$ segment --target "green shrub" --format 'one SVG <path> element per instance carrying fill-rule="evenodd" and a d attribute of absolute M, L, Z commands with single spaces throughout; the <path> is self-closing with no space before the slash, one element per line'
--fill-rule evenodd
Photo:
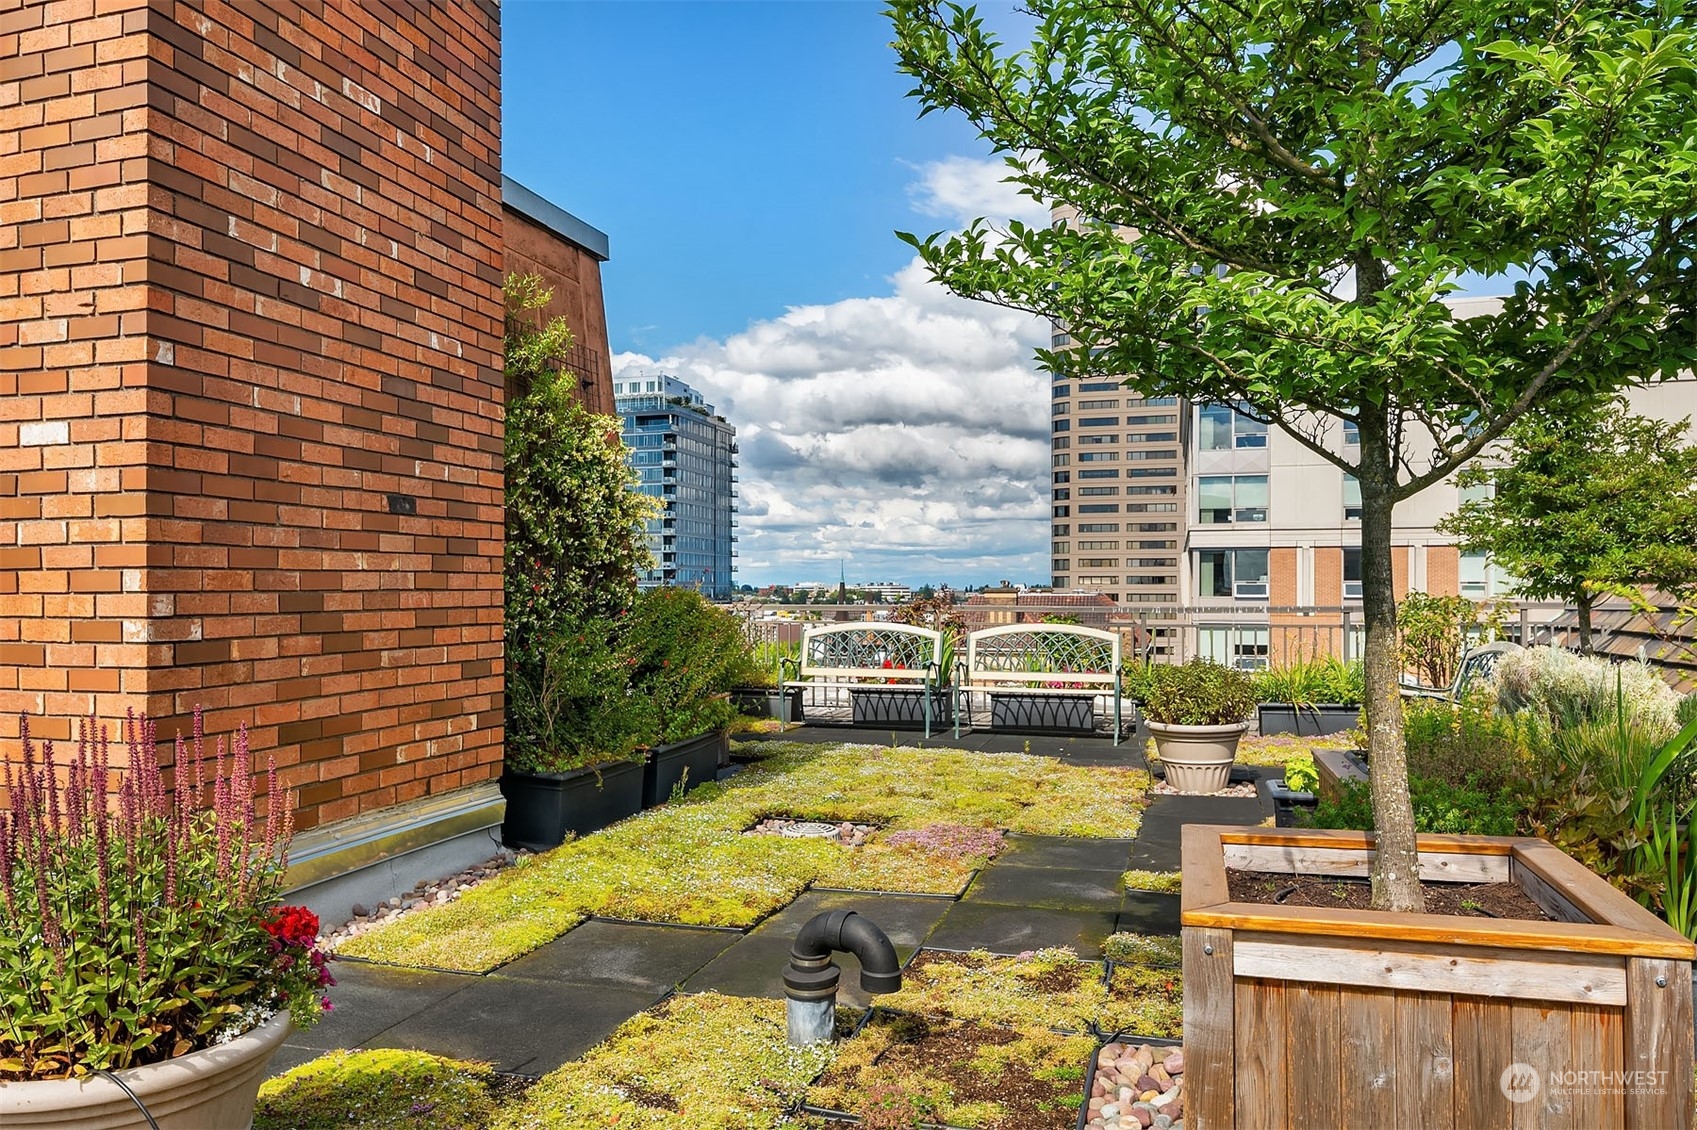
<path fill-rule="evenodd" d="M 1410 776 L 1410 789 L 1417 833 L 1430 833 L 1510 836 L 1516 834 L 1522 810 L 1521 800 L 1513 793 L 1486 789 L 1472 782 L 1457 784 L 1431 778 Z M 1370 830 L 1374 827 L 1370 789 L 1365 782 L 1353 782 L 1344 786 L 1338 797 L 1321 800 L 1310 818 L 1314 827 Z"/>
<path fill-rule="evenodd" d="M 642 700 L 629 693 L 633 660 L 622 646 L 617 621 L 598 617 L 561 625 L 537 651 L 538 662 L 523 677 L 509 679 L 507 766 L 523 772 L 563 772 L 637 757 L 636 748 L 647 736 L 650 715 Z"/>
<path fill-rule="evenodd" d="M 1538 727 L 1531 721 L 1497 714 L 1486 697 L 1470 696 L 1457 704 L 1428 699 L 1413 699 L 1404 705 L 1404 728 L 1410 774 L 1444 781 L 1472 781 L 1497 792 L 1524 778 L 1531 746 L 1538 740 Z"/>
<path fill-rule="evenodd" d="M 1676 720 L 1679 726 L 1683 727 L 1697 720 L 1697 690 L 1681 698 L 1676 710 Z"/>
<path fill-rule="evenodd" d="M 1364 666 L 1359 662 L 1346 663 L 1337 658 L 1328 656 L 1309 661 L 1268 668 L 1255 672 L 1252 677 L 1256 696 L 1260 702 L 1289 704 L 1300 707 L 1323 704 L 1346 705 L 1360 705 L 1364 698 Z"/>
<path fill-rule="evenodd" d="M 644 740 L 652 745 L 669 743 L 726 726 L 737 713 L 727 693 L 749 669 L 751 649 L 735 615 L 711 605 L 695 590 L 661 587 L 640 593 L 624 628 L 625 653 L 632 662 L 630 685 L 644 712 Z"/>
<path fill-rule="evenodd" d="M 1318 784 L 1319 779 L 1312 755 L 1297 755 L 1284 764 L 1284 780 L 1287 789 L 1300 792 L 1313 792 Z"/>
<path fill-rule="evenodd" d="M 1572 727 L 1587 723 L 1612 723 L 1623 711 L 1627 721 L 1643 726 L 1664 740 L 1679 728 L 1680 696 L 1669 687 L 1656 668 L 1644 662 L 1616 663 L 1600 657 L 1580 655 L 1555 647 L 1536 647 L 1506 654 L 1497 662 L 1492 678 L 1499 709 L 1511 713 L 1526 713 L 1553 727 Z"/>
<path fill-rule="evenodd" d="M 1149 721 L 1172 725 L 1226 725 L 1243 722 L 1255 708 L 1256 700 L 1249 674 L 1198 657 L 1180 665 L 1163 664 L 1150 666 L 1143 710 Z"/>

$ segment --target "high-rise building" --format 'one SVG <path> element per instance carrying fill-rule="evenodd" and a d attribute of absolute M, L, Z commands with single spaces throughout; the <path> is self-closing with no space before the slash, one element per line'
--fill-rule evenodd
<path fill-rule="evenodd" d="M 640 490 L 662 502 L 662 512 L 648 523 L 648 537 L 656 566 L 638 576 L 640 587 L 674 586 L 695 588 L 711 600 L 730 600 L 734 588 L 736 463 L 735 429 L 687 383 L 662 373 L 626 373 L 614 382 L 614 402 L 631 462 L 641 476 Z"/>

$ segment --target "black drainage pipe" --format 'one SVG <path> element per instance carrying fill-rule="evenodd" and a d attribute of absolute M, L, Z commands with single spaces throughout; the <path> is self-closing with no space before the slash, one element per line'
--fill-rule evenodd
<path fill-rule="evenodd" d="M 861 964 L 861 988 L 869 994 L 895 993 L 901 986 L 901 974 L 895 949 L 883 931 L 869 919 L 849 909 L 819 913 L 805 924 L 794 941 L 783 975 L 787 1005 L 787 1032 L 789 1044 L 801 1047 L 833 1038 L 835 1003 L 841 970 L 832 959 L 833 952 L 852 952 Z"/>

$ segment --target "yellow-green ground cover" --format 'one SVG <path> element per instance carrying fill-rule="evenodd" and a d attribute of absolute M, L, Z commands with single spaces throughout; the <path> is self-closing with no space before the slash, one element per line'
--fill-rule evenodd
<path fill-rule="evenodd" d="M 746 928 L 784 906 L 810 885 L 928 894 L 958 892 L 987 857 L 961 857 L 884 841 L 889 832 L 946 823 L 1039 834 L 1128 839 L 1136 834 L 1151 778 L 1139 770 L 1076 766 L 1041 757 L 948 750 L 751 742 L 764 758 L 727 782 L 704 785 L 685 798 L 522 862 L 442 906 L 417 912 L 343 943 L 344 955 L 400 964 L 486 972 L 562 934 L 591 914 L 638 920 Z M 768 815 L 881 824 L 884 830 L 858 849 L 820 840 L 744 835 L 751 824 Z"/>
<path fill-rule="evenodd" d="M 487 1126 L 497 1110 L 495 1078 L 488 1065 L 452 1060 L 412 1050 L 333 1051 L 261 1085 L 253 1130 L 455 1130 Z"/>

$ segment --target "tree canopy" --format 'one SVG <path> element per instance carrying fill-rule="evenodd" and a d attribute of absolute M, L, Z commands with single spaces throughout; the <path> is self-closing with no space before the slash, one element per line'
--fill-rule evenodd
<path fill-rule="evenodd" d="M 1489 488 L 1489 495 L 1465 502 L 1440 528 L 1459 537 L 1464 549 L 1484 551 L 1517 579 L 1516 591 L 1536 599 L 1562 599 L 1578 609 L 1581 651 L 1591 651 L 1591 612 L 1594 601 L 1606 590 L 1647 584 L 1677 595 L 1697 587 L 1697 447 L 1685 442 L 1688 421 L 1662 422 L 1634 415 L 1617 398 L 1598 405 L 1569 406 L 1530 415 L 1511 428 L 1501 465 L 1477 464 L 1460 473 L 1463 487 Z"/>
<path fill-rule="evenodd" d="M 1697 109 L 1690 16 L 1685 2 L 1430 0 L 1304 5 L 1254 0 L 1029 0 L 1036 31 L 1029 47 L 1007 49 L 973 10 L 934 0 L 893 0 L 894 48 L 923 111 L 960 111 L 1003 157 L 1021 191 L 1060 211 L 1053 226 L 975 222 L 960 234 L 905 235 L 934 277 L 956 293 L 1050 317 L 1075 344 L 1038 355 L 1057 374 L 1117 375 L 1143 393 L 1225 403 L 1272 424 L 1359 481 L 1372 785 L 1380 847 L 1374 877 L 1376 904 L 1398 910 L 1420 905 L 1397 685 L 1391 522 L 1395 503 L 1452 474 L 1546 397 L 1600 394 L 1630 381 L 1671 374 L 1697 358 Z M 1444 301 L 1479 279 L 1505 295 L 1499 307 L 1460 316 Z"/>

